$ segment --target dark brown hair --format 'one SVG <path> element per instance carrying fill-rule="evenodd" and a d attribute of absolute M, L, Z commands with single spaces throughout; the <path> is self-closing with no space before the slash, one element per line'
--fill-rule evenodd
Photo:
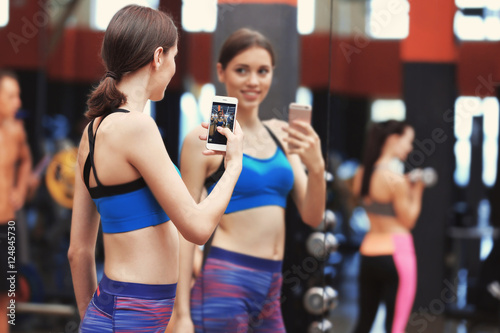
<path fill-rule="evenodd" d="M 379 158 L 382 152 L 382 149 L 388 137 L 394 134 L 402 135 L 407 128 L 411 128 L 409 124 L 405 122 L 393 120 L 388 120 L 388 121 L 376 123 L 372 123 L 369 128 L 364 150 L 363 159 L 364 172 L 363 175 L 361 189 L 361 197 L 367 196 L 369 193 L 370 180 L 373 173 L 375 163 Z"/>
<path fill-rule="evenodd" d="M 260 32 L 246 28 L 241 28 L 230 35 L 224 43 L 221 49 L 218 62 L 221 64 L 223 69 L 225 69 L 228 63 L 236 56 L 240 53 L 250 48 L 255 46 L 263 48 L 268 51 L 271 57 L 273 67 L 275 64 L 275 54 L 272 46 L 269 40 L 263 35 Z"/>
<path fill-rule="evenodd" d="M 154 51 L 159 47 L 163 47 L 165 54 L 176 44 L 178 37 L 177 28 L 170 16 L 163 12 L 147 7 L 131 5 L 123 8 L 116 13 L 111 20 L 105 33 L 101 52 L 101 56 L 107 71 L 100 83 L 90 95 L 87 104 L 89 109 L 85 115 L 90 119 L 96 118 L 105 114 L 125 103 L 128 99 L 122 92 L 117 89 L 116 84 L 125 74 L 136 71 L 154 60 Z"/>

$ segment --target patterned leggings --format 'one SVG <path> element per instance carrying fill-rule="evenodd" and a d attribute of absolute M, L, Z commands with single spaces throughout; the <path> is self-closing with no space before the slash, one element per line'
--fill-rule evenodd
<path fill-rule="evenodd" d="M 191 315 L 197 333 L 202 332 L 218 332 L 237 333 L 241 332 L 264 333 L 284 333 L 285 331 L 281 312 L 280 295 L 282 280 L 281 268 L 282 262 L 258 258 L 228 251 L 212 246 L 204 267 L 193 288 L 191 298 Z"/>
<path fill-rule="evenodd" d="M 176 284 L 162 285 L 151 285 L 121 282 L 110 280 L 104 275 L 87 309 L 80 328 L 80 332 L 85 333 L 96 332 L 105 333 L 146 332 L 163 333 L 167 326 L 171 316 L 175 298 Z"/>

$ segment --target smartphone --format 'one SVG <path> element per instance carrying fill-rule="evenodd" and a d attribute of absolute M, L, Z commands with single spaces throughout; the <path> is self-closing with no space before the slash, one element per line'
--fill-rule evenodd
<path fill-rule="evenodd" d="M 230 128 L 229 129 L 234 132 L 234 125 L 236 118 L 238 100 L 232 97 L 218 96 L 213 96 L 210 118 L 210 123 L 208 129 L 207 141 L 206 146 L 208 150 L 226 151 L 227 142 L 227 138 L 216 130 L 218 126 Z"/>
<path fill-rule="evenodd" d="M 289 126 L 294 129 L 301 131 L 301 128 L 293 124 L 293 121 L 298 120 L 306 122 L 309 124 L 311 123 L 312 112 L 312 108 L 311 105 L 301 104 L 295 103 L 291 103 L 289 106 Z M 295 148 L 295 146 L 289 143 L 288 148 L 289 146 L 289 149 Z"/>

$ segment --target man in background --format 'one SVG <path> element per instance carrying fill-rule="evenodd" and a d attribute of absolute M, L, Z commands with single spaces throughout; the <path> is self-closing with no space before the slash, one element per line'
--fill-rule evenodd
<path fill-rule="evenodd" d="M 6 279 L 11 276 L 7 271 L 16 271 L 18 262 L 13 262 L 15 269 L 8 266 L 9 257 L 18 256 L 16 252 L 9 253 L 9 245 L 13 245 L 17 251 L 15 243 L 9 244 L 7 235 L 10 230 L 12 236 L 16 234 L 15 228 L 9 229 L 8 221 L 15 221 L 16 212 L 23 206 L 26 196 L 31 169 L 31 159 L 26 134 L 22 122 L 14 117 L 21 106 L 20 89 L 16 75 L 11 71 L 0 70 L 0 310 L 0 332 L 9 332 L 9 317 L 4 314 L 10 304 L 9 290 L 12 284 Z"/>

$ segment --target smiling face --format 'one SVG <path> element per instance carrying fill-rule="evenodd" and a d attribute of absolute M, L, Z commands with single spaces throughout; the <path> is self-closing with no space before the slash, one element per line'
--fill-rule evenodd
<path fill-rule="evenodd" d="M 218 77 L 220 82 L 225 84 L 227 95 L 238 99 L 238 109 L 243 110 L 257 108 L 267 95 L 272 82 L 273 68 L 271 56 L 267 49 L 256 46 L 247 49 L 238 54 L 230 60 L 224 70 L 219 62 L 217 66 Z"/>

